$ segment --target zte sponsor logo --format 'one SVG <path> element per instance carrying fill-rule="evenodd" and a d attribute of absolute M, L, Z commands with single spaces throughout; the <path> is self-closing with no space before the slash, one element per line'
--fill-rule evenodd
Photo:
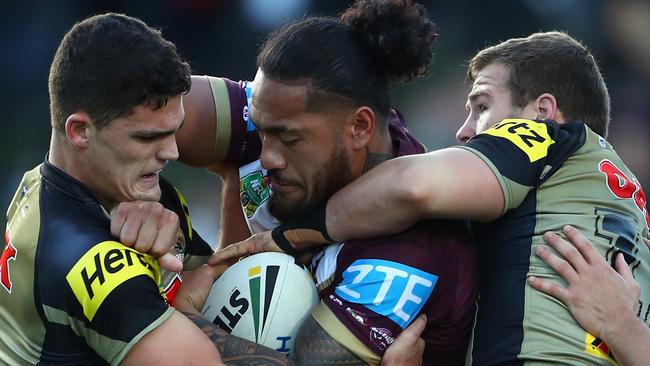
<path fill-rule="evenodd" d="M 130 279 L 143 275 L 150 277 L 157 284 L 161 281 L 157 262 L 153 257 L 140 253 L 117 242 L 107 241 L 96 245 L 83 255 L 68 273 L 66 279 L 76 297 L 81 305 L 88 320 L 92 320 L 99 307 L 110 293 L 120 285 Z"/>
<path fill-rule="evenodd" d="M 337 295 L 348 302 L 360 304 L 377 313 L 388 317 L 404 329 L 421 310 L 432 292 L 438 277 L 413 267 L 390 261 L 373 259 L 355 260 L 343 273 L 343 280 L 335 291 Z"/>

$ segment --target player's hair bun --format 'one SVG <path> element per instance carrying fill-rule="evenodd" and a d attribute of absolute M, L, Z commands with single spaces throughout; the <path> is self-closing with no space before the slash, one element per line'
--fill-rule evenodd
<path fill-rule="evenodd" d="M 428 18 L 426 10 L 421 4 L 415 4 L 410 0 L 358 0 L 340 16 L 341 21 L 355 32 L 364 46 L 372 53 L 380 68 L 384 70 L 387 78 L 407 81 L 427 71 L 432 55 L 432 44 L 437 35 L 435 24 Z"/>

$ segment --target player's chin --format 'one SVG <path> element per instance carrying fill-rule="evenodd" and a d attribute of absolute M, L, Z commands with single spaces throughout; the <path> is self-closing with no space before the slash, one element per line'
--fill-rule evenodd
<path fill-rule="evenodd" d="M 298 201 L 294 201 L 282 195 L 277 195 L 271 199 L 270 206 L 270 211 L 272 215 L 282 221 L 286 221 L 295 217 L 297 213 L 303 211 L 302 200 Z"/>
<path fill-rule="evenodd" d="M 160 186 L 156 184 L 155 186 L 151 187 L 147 187 L 143 189 L 143 187 L 138 187 L 135 191 L 133 195 L 137 200 L 144 201 L 159 201 L 161 197 L 161 191 Z"/>

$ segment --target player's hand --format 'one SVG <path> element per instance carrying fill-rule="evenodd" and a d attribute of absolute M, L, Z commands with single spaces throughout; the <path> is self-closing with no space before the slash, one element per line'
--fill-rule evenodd
<path fill-rule="evenodd" d="M 183 281 L 176 295 L 174 307 L 180 312 L 199 314 L 205 302 L 213 283 L 229 266 L 227 265 L 220 265 L 212 266 L 206 264 L 192 271 L 184 271 L 182 274 Z"/>
<path fill-rule="evenodd" d="M 381 361 L 381 366 L 420 366 L 422 363 L 422 357 L 425 347 L 425 342 L 420 336 L 424 330 L 427 322 L 426 315 L 422 314 L 410 325 L 405 329 L 387 349 Z"/>
<path fill-rule="evenodd" d="M 242 257 L 262 252 L 283 252 L 274 241 L 271 234 L 271 231 L 266 231 L 264 232 L 258 233 L 245 240 L 228 246 L 215 252 L 210 258 L 208 262 L 209 264 L 214 265 L 220 263 L 230 263 Z"/>
<path fill-rule="evenodd" d="M 173 254 L 179 228 L 179 218 L 174 212 L 165 208 L 158 202 L 134 201 L 120 203 L 112 209 L 110 214 L 111 224 L 111 234 L 116 237 L 124 244 L 142 253 L 147 253 L 157 258 L 161 267 L 173 272 L 181 272 L 184 264 Z"/>
<path fill-rule="evenodd" d="M 563 239 L 555 233 L 547 232 L 543 238 L 565 258 L 559 257 L 543 246 L 537 246 L 536 251 L 537 255 L 567 281 L 568 287 L 564 288 L 555 283 L 530 276 L 529 283 L 535 288 L 562 301 L 569 309 L 580 325 L 591 334 L 606 341 L 607 337 L 604 335 L 609 327 L 614 327 L 619 315 L 630 313 L 636 314 L 640 296 L 640 286 L 634 279 L 630 270 L 621 253 L 617 254 L 615 261 L 615 271 L 583 235 L 571 226 L 565 226 L 563 231 L 569 242 Z"/>

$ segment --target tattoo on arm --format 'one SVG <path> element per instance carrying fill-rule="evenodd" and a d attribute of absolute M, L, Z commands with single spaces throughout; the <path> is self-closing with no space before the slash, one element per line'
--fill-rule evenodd
<path fill-rule="evenodd" d="M 365 362 L 342 346 L 326 333 L 318 323 L 309 315 L 302 325 L 297 334 L 294 346 L 294 357 L 292 361 L 297 365 L 349 365 L 353 366 L 360 365 L 367 365 Z"/>
<path fill-rule="evenodd" d="M 367 147 L 366 146 L 367 155 L 363 170 L 364 173 L 368 171 L 381 163 L 390 159 L 392 157 L 388 154 L 382 153 L 374 153 L 369 151 Z"/>
<path fill-rule="evenodd" d="M 227 365 L 244 365 L 249 366 L 262 365 L 266 366 L 289 365 L 288 361 L 285 355 L 253 342 L 231 335 L 211 322 L 196 314 L 183 313 L 207 335 L 217 348 L 221 356 L 223 362 Z"/>

